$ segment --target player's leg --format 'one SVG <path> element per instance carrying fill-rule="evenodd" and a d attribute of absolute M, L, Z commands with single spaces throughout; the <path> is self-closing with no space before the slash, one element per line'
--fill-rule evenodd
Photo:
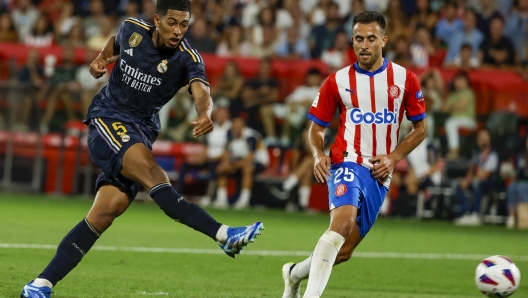
<path fill-rule="evenodd" d="M 310 276 L 306 290 L 303 297 L 307 298 L 312 297 L 320 297 L 322 294 L 330 277 L 331 272 L 337 256 L 345 240 L 351 233 L 354 226 L 355 220 L 357 213 L 357 207 L 352 205 L 345 205 L 334 209 L 330 212 L 331 218 L 330 227 L 320 238 L 312 256 L 312 260 L 310 270 Z"/>
<path fill-rule="evenodd" d="M 250 205 L 251 191 L 253 186 L 254 170 L 255 172 L 254 166 L 252 160 L 244 160 L 243 164 L 242 164 L 240 169 L 242 174 L 242 180 L 241 187 L 240 196 L 238 200 L 233 207 L 236 209 L 241 209 L 248 208 Z"/>
<path fill-rule="evenodd" d="M 253 241 L 263 228 L 262 223 L 258 222 L 251 226 L 236 228 L 229 227 L 218 222 L 213 218 L 204 210 L 197 205 L 189 203 L 179 194 L 175 190 L 170 183 L 167 174 L 157 163 L 152 154 L 143 143 L 135 143 L 123 154 L 121 174 L 125 177 L 142 185 L 147 189 L 150 189 L 150 195 L 167 216 L 208 236 L 219 243 L 222 248 L 229 256 L 234 257 L 244 246 Z"/>
<path fill-rule="evenodd" d="M 38 296 L 38 292 L 45 293 L 49 295 L 50 289 L 66 276 L 82 259 L 91 248 L 105 230 L 112 224 L 113 220 L 124 212 L 129 206 L 131 201 L 128 196 L 117 187 L 110 185 L 105 185 L 99 188 L 94 202 L 87 216 L 78 223 L 63 239 L 58 246 L 56 254 L 41 274 L 34 281 L 29 283 L 22 291 L 21 297 L 48 297 L 46 296 Z"/>

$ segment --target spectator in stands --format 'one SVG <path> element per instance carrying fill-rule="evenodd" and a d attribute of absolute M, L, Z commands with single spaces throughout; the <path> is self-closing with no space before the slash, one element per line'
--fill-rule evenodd
<path fill-rule="evenodd" d="M 232 103 L 239 98 L 241 92 L 244 85 L 244 79 L 240 72 L 239 68 L 235 61 L 228 61 L 225 66 L 223 74 L 219 84 L 215 87 L 211 87 L 211 95 L 213 99 L 216 103 L 221 102 L 227 103 L 227 106 L 231 106 Z"/>
<path fill-rule="evenodd" d="M 249 40 L 253 46 L 261 46 L 264 42 L 264 28 L 268 28 L 268 31 L 271 30 L 271 35 L 274 39 L 280 34 L 280 30 L 276 27 L 276 16 L 273 8 L 269 6 L 263 7 L 260 11 L 258 15 L 258 23 L 254 26 L 249 29 Z"/>
<path fill-rule="evenodd" d="M 269 57 L 274 56 L 277 43 L 278 40 L 276 36 L 277 32 L 274 28 L 270 27 L 263 27 L 262 30 L 263 41 L 259 44 L 253 44 L 250 55 L 260 59 L 265 57 Z"/>
<path fill-rule="evenodd" d="M 216 51 L 216 55 L 222 57 L 246 57 L 250 55 L 251 51 L 251 45 L 248 41 L 244 40 L 244 35 L 242 27 L 236 25 L 232 25 L 226 30 L 224 32 L 222 40 L 218 46 Z"/>
<path fill-rule="evenodd" d="M 528 203 L 528 138 L 526 138 L 525 143 L 525 149 L 522 153 L 517 156 L 515 165 L 516 171 L 511 177 L 507 176 L 503 178 L 509 178 L 513 179 L 507 188 L 507 195 L 508 209 L 509 215 L 506 224 L 507 228 L 515 228 L 516 214 L 517 213 L 516 206 L 517 202 Z"/>
<path fill-rule="evenodd" d="M 5 12 L 1 14 L 0 15 L 0 42 L 4 42 L 13 43 L 18 42 L 19 39 L 18 34 L 15 28 L 9 13 Z"/>
<path fill-rule="evenodd" d="M 408 38 L 404 35 L 400 35 L 395 38 L 394 49 L 388 51 L 385 57 L 389 60 L 395 63 L 405 67 L 410 67 L 411 65 L 410 42 Z"/>
<path fill-rule="evenodd" d="M 301 136 L 295 140 L 291 172 L 287 179 L 282 182 L 281 189 L 279 189 L 272 185 L 269 185 L 270 192 L 277 198 L 285 200 L 290 199 L 290 192 L 299 184 L 298 193 L 298 204 L 293 203 L 291 200 L 287 203 L 286 208 L 287 211 L 294 211 L 303 210 L 308 211 L 309 202 L 314 175 L 313 174 L 314 160 L 309 145 L 308 139 L 309 121 L 305 121 L 305 129 L 301 132 Z M 324 134 L 328 134 L 331 130 L 326 130 Z"/>
<path fill-rule="evenodd" d="M 35 49 L 30 49 L 28 52 L 25 65 L 20 70 L 16 76 L 18 87 L 14 95 L 15 95 L 12 101 L 14 105 L 13 110 L 13 124 L 12 129 L 16 131 L 28 131 L 29 129 L 31 109 L 36 102 L 39 88 L 43 87 L 44 78 L 43 69 L 39 62 L 39 52 Z"/>
<path fill-rule="evenodd" d="M 418 27 L 415 32 L 415 36 L 414 41 L 410 46 L 410 52 L 412 65 L 419 68 L 427 68 L 429 64 L 429 60 L 430 56 L 434 55 L 435 49 L 428 29 L 424 27 Z"/>
<path fill-rule="evenodd" d="M 299 36 L 299 27 L 292 26 L 287 29 L 286 33 L 286 37 L 281 40 L 277 45 L 275 51 L 276 56 L 285 59 L 289 60 L 306 59 L 310 59 L 310 51 L 309 46 L 307 41 Z"/>
<path fill-rule="evenodd" d="M 480 9 L 477 15 L 478 20 L 477 23 L 477 27 L 484 35 L 485 40 L 489 40 L 492 36 L 491 35 L 491 30 L 493 30 L 491 23 L 492 23 L 494 19 L 499 18 L 502 20 L 502 14 L 499 10 L 498 6 L 493 4 L 498 3 L 498 2 L 494 0 L 480 0 Z M 502 30 L 501 33 L 502 36 Z"/>
<path fill-rule="evenodd" d="M 272 68 L 272 62 L 270 58 L 261 60 L 257 77 L 248 81 L 247 84 L 252 90 L 255 97 L 257 107 L 259 112 L 260 120 L 264 128 L 265 136 L 265 143 L 268 145 L 275 145 L 277 141 L 275 126 L 274 105 L 278 100 L 279 91 L 278 87 L 279 85 L 277 80 L 271 76 Z"/>
<path fill-rule="evenodd" d="M 444 18 L 438 21 L 436 25 L 436 32 L 437 44 L 439 45 L 442 43 L 448 45 L 455 33 L 461 31 L 464 27 L 464 23 L 456 17 L 456 12 L 457 8 L 456 3 L 452 1 L 447 1 L 443 8 Z"/>
<path fill-rule="evenodd" d="M 404 36 L 409 39 L 412 39 L 414 32 L 410 30 L 407 19 L 405 16 L 398 14 L 393 15 L 387 24 L 386 33 L 387 36 Z M 390 38 L 386 44 L 386 50 L 390 51 L 395 49 L 396 45 L 396 40 L 392 41 Z"/>
<path fill-rule="evenodd" d="M 118 20 L 117 26 L 120 26 L 126 19 L 130 18 L 134 18 L 141 19 L 141 17 L 139 7 L 140 7 L 138 2 L 133 0 L 129 0 L 126 5 L 124 9 L 124 15 L 121 16 Z"/>
<path fill-rule="evenodd" d="M 445 68 L 456 68 L 463 71 L 468 71 L 479 67 L 480 63 L 478 57 L 472 57 L 472 46 L 469 44 L 463 44 L 458 55 L 458 56 L 454 58 L 451 62 L 445 65 Z"/>
<path fill-rule="evenodd" d="M 216 45 L 214 41 L 207 35 L 207 24 L 205 19 L 195 19 L 190 29 L 190 34 L 187 34 L 185 37 L 193 47 L 193 48 L 197 50 L 201 53 L 216 53 Z"/>
<path fill-rule="evenodd" d="M 325 64 L 329 66 L 329 73 L 332 73 L 340 69 L 357 61 L 357 59 L 355 56 L 353 48 L 348 43 L 349 38 L 344 31 L 337 33 L 332 47 L 328 49 L 323 51 L 321 55 L 321 59 Z"/>
<path fill-rule="evenodd" d="M 86 45 L 87 45 L 88 49 L 99 51 L 102 50 L 105 45 L 111 36 L 115 34 L 114 30 L 115 26 L 111 18 L 109 17 L 103 17 L 100 21 L 100 31 L 96 34 L 89 38 Z"/>
<path fill-rule="evenodd" d="M 455 196 L 458 200 L 461 208 L 459 212 L 463 215 L 454 221 L 456 225 L 481 225 L 480 213 L 481 209 L 481 200 L 483 196 L 493 191 L 495 182 L 494 180 L 499 167 L 499 158 L 497 153 L 492 149 L 490 132 L 486 130 L 480 130 L 477 135 L 477 143 L 478 149 L 474 154 L 472 158 L 471 165 L 465 177 L 455 183 Z M 469 203 L 470 199 L 465 194 L 465 190 L 471 190 L 473 194 L 473 200 L 472 204 Z"/>
<path fill-rule="evenodd" d="M 347 33 L 347 36 L 351 37 L 354 34 L 352 33 L 353 27 L 353 18 L 354 18 L 356 14 L 365 10 L 365 5 L 363 0 L 352 0 L 352 2 L 349 13 L 348 14 L 345 18 L 345 23 L 344 27 Z"/>
<path fill-rule="evenodd" d="M 53 75 L 50 80 L 50 85 L 51 93 L 48 100 L 45 113 L 42 119 L 40 126 L 41 132 L 49 132 L 49 125 L 54 115 L 59 99 L 63 103 L 69 121 L 70 120 L 76 120 L 77 118 L 74 111 L 73 104 L 73 95 L 77 88 L 76 76 L 77 68 L 74 62 L 74 54 L 73 49 L 69 47 L 65 47 L 61 56 L 62 60 L 62 64 L 55 68 Z"/>
<path fill-rule="evenodd" d="M 281 145 L 286 147 L 291 145 L 292 142 L 295 143 L 299 137 L 302 129 L 302 126 L 305 122 L 309 108 L 317 95 L 321 84 L 321 73 L 316 67 L 308 70 L 306 75 L 305 84 L 296 87 L 292 93 L 285 97 L 285 102 L 286 110 L 281 139 Z"/>
<path fill-rule="evenodd" d="M 297 28 L 299 33 L 299 37 L 302 39 L 307 41 L 309 37 L 311 29 L 310 25 L 302 14 L 300 7 L 296 5 L 290 10 L 290 13 L 292 17 L 293 21 L 293 25 L 290 27 Z"/>
<path fill-rule="evenodd" d="M 36 22 L 40 14 L 40 13 L 32 4 L 30 0 L 18 0 L 16 7 L 11 13 L 12 18 L 19 37 L 20 41 L 25 41 L 32 33 Z"/>
<path fill-rule="evenodd" d="M 331 47 L 337 33 L 345 30 L 344 29 L 341 24 L 339 16 L 339 8 L 338 4 L 334 2 L 330 2 L 327 9 L 326 14 L 326 19 L 325 23 L 314 27 L 311 32 L 309 41 L 311 50 L 311 56 L 314 58 L 319 58 L 323 51 Z"/>
<path fill-rule="evenodd" d="M 156 12 L 156 6 L 154 0 L 143 0 L 142 11 L 140 19 L 141 19 L 150 23 L 154 23 L 154 16 Z"/>
<path fill-rule="evenodd" d="M 204 168 L 208 170 L 210 177 L 208 184 L 208 189 L 205 197 L 200 202 L 201 206 L 208 207 L 211 203 L 211 197 L 216 187 L 216 169 L 224 154 L 227 143 L 228 132 L 231 128 L 231 123 L 228 109 L 225 107 L 219 106 L 213 114 L 214 125 L 215 127 L 213 131 L 205 136 L 205 144 L 204 149 L 198 152 L 194 152 L 186 158 L 186 160 L 181 167 L 179 173 L 177 189 L 178 193 L 184 194 L 185 181 L 189 172 L 204 169 Z M 223 207 L 222 204 L 216 207 Z"/>
<path fill-rule="evenodd" d="M 420 77 L 420 82 L 426 106 L 426 111 L 429 117 L 426 117 L 427 131 L 427 136 L 431 142 L 435 137 L 437 129 L 435 126 L 435 114 L 441 112 L 442 108 L 443 101 L 444 95 L 444 82 L 439 70 L 433 69 L 423 73 Z"/>
<path fill-rule="evenodd" d="M 327 11 L 331 2 L 331 0 L 323 0 L 319 1 L 312 1 L 315 2 L 311 9 L 305 8 L 309 10 L 307 12 L 309 21 L 311 26 L 314 27 L 325 24 Z"/>
<path fill-rule="evenodd" d="M 463 128 L 472 130 L 476 129 L 477 125 L 476 119 L 475 100 L 474 92 L 471 88 L 469 78 L 467 72 L 460 72 L 453 78 L 453 90 L 449 93 L 448 98 L 443 107 L 443 111 L 450 114 L 450 116 L 445 123 L 445 127 L 449 150 L 447 158 L 457 158 L 459 153 L 459 129 Z"/>
<path fill-rule="evenodd" d="M 509 16 L 506 21 L 504 33 L 508 37 L 513 41 L 518 59 L 519 62 L 523 62 L 528 61 L 528 51 L 527 47 L 528 37 L 528 0 L 518 0 L 515 9 Z"/>
<path fill-rule="evenodd" d="M 41 0 L 38 6 L 39 9 L 42 14 L 46 15 L 50 22 L 53 24 L 57 21 L 62 12 L 62 8 L 64 5 L 71 4 L 70 0 Z"/>
<path fill-rule="evenodd" d="M 61 12 L 57 19 L 53 24 L 55 37 L 59 44 L 63 42 L 68 36 L 73 26 L 79 23 L 80 21 L 78 17 L 74 16 L 74 8 L 72 2 L 65 2 L 62 6 Z"/>
<path fill-rule="evenodd" d="M 247 127 L 245 118 L 241 116 L 236 116 L 232 121 L 232 126 L 228 133 L 228 143 L 222 159 L 217 168 L 218 186 L 216 200 L 213 205 L 216 207 L 227 207 L 228 203 L 227 191 L 228 177 L 235 174 L 241 174 L 242 178 L 240 195 L 238 200 L 233 207 L 236 209 L 242 209 L 250 207 L 251 192 L 253 187 L 254 176 L 264 170 L 269 165 L 269 158 L 267 150 L 263 147 L 260 134 L 256 131 Z"/>
<path fill-rule="evenodd" d="M 482 42 L 480 46 L 479 57 L 482 65 L 490 67 L 494 67 L 500 64 L 504 63 L 508 65 L 513 66 L 515 62 L 515 49 L 513 44 L 511 40 L 507 37 L 503 35 L 504 27 L 504 20 L 500 17 L 496 17 L 491 20 L 489 29 L 490 37 Z M 499 52 L 505 50 L 506 52 L 507 59 L 499 63 L 496 58 L 502 58 L 496 56 L 504 56 Z"/>
<path fill-rule="evenodd" d="M 463 44 L 470 44 L 472 49 L 472 57 L 477 57 L 478 50 L 480 45 L 484 40 L 484 36 L 476 27 L 476 13 L 472 10 L 466 10 L 464 18 L 464 25 L 463 30 L 455 31 L 448 43 L 448 47 L 444 63 L 448 64 L 454 60 L 460 51 Z"/>
<path fill-rule="evenodd" d="M 76 82 L 77 80 L 83 110 L 82 111 L 83 116 L 87 114 L 89 106 L 92 102 L 93 97 L 98 93 L 103 86 L 107 84 L 109 78 L 108 74 L 98 79 L 93 78 L 89 70 L 90 63 L 97 57 L 98 51 L 86 49 L 85 54 L 84 64 L 77 69 L 76 76 Z"/>
<path fill-rule="evenodd" d="M 389 4 L 390 0 L 369 0 L 365 1 L 365 9 L 367 10 L 382 11 L 386 11 Z"/>
<path fill-rule="evenodd" d="M 63 46 L 69 46 L 73 48 L 85 47 L 86 41 L 84 34 L 84 31 L 82 27 L 82 25 L 79 21 L 79 23 L 74 24 L 70 30 L 67 36 L 68 37 L 61 40 L 60 45 Z"/>
<path fill-rule="evenodd" d="M 104 4 L 102 0 L 90 0 L 90 5 L 89 7 L 90 15 L 84 18 L 83 19 L 83 27 L 85 31 L 85 35 L 87 39 L 91 38 L 99 33 L 101 29 L 100 24 L 105 17 L 105 13 L 104 12 L 105 8 Z"/>
<path fill-rule="evenodd" d="M 426 0 L 416 0 L 416 5 L 417 11 L 411 16 L 410 25 L 410 31 L 415 32 L 418 28 L 422 27 L 426 28 L 430 35 L 435 34 L 435 27 L 438 21 L 437 14 L 431 9 L 430 1 Z"/>
<path fill-rule="evenodd" d="M 391 18 L 398 16 L 399 17 L 407 17 L 403 11 L 401 5 L 401 1 L 399 0 L 389 0 L 387 4 L 387 8 L 385 9 L 383 13 L 387 20 L 387 23 L 390 23 Z"/>
<path fill-rule="evenodd" d="M 293 19 L 291 15 L 291 12 L 295 6 L 299 6 L 298 0 L 282 0 L 280 4 L 278 0 L 270 0 L 269 2 L 270 6 L 274 7 L 275 9 L 276 22 L 275 24 L 278 29 L 282 31 L 292 26 L 293 26 Z"/>
<path fill-rule="evenodd" d="M 49 47 L 53 44 L 54 38 L 53 29 L 49 21 L 45 15 L 40 15 L 37 19 L 32 34 L 26 37 L 24 41 L 25 44 L 30 47 Z"/>

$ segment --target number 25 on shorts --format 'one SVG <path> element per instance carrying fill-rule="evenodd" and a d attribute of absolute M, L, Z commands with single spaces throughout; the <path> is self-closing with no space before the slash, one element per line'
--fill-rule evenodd
<path fill-rule="evenodd" d="M 341 182 L 341 175 L 343 175 L 343 180 L 347 182 L 351 182 L 353 181 L 355 176 L 354 175 L 353 171 L 346 167 L 342 168 L 343 167 L 336 169 L 334 180 L 334 184 Z"/>

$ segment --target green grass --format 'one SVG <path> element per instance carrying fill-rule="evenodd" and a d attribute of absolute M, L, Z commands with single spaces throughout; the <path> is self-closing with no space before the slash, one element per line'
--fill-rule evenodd
<path fill-rule="evenodd" d="M 283 285 L 280 270 L 283 264 L 289 261 L 301 261 L 303 257 L 240 255 L 235 261 L 222 254 L 190 254 L 92 250 L 77 267 L 55 287 L 53 298 L 78 297 L 205 297 L 281 297 Z M 473 279 L 478 260 L 375 258 L 356 257 L 334 269 L 324 297 L 404 297 L 408 298 L 483 297 L 476 289 Z M 419 221 L 380 218 L 374 228 L 360 246 L 357 252 L 381 252 L 463 254 L 525 256 L 519 260 L 514 260 L 522 272 L 528 273 L 528 233 L 497 226 L 486 226 L 475 228 L 455 227 L 449 222 Z M 91 205 L 92 200 L 13 194 L 0 194 L 0 243 L 49 244 L 56 245 L 69 230 L 84 217 Z M 136 202 L 129 209 L 101 238 L 97 246 L 219 249 L 217 245 L 207 237 L 169 219 L 155 205 Z M 279 251 L 311 251 L 328 224 L 328 215 L 287 214 L 281 211 L 252 211 L 242 212 L 209 210 L 219 221 L 232 225 L 243 225 L 259 220 L 265 222 L 266 232 L 244 251 L 270 250 Z M 0 297 L 17 297 L 22 286 L 41 272 L 55 253 L 52 249 L 24 249 L 0 248 Z M 514 297 L 528 297 L 528 283 L 525 277 Z"/>

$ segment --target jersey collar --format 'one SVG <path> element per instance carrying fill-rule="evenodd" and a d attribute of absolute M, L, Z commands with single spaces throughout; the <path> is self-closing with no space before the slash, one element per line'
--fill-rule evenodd
<path fill-rule="evenodd" d="M 358 62 L 354 63 L 354 67 L 355 71 L 360 72 L 358 73 L 364 74 L 370 77 L 382 72 L 386 69 L 387 66 L 389 61 L 387 59 L 383 58 L 384 60 L 382 66 L 378 69 L 373 72 L 370 72 L 359 67 L 359 66 Z"/>

